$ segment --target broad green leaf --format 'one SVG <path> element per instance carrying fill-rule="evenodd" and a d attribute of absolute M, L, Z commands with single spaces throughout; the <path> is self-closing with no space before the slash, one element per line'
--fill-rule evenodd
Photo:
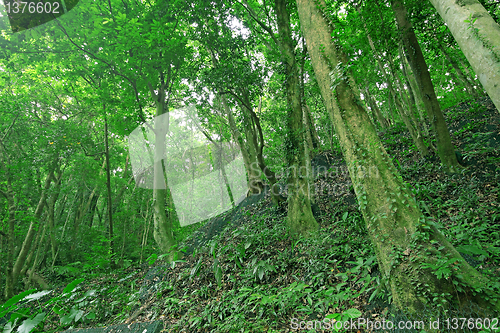
<path fill-rule="evenodd" d="M 52 292 L 52 290 L 48 291 L 42 291 L 29 295 L 24 298 L 28 302 L 35 300 L 37 300 L 46 295 Z"/>
<path fill-rule="evenodd" d="M 363 314 L 360 311 L 354 308 L 351 308 L 347 310 L 342 314 L 349 316 L 347 317 L 351 318 L 357 318 L 361 316 Z"/>
<path fill-rule="evenodd" d="M 28 295 L 32 294 L 37 290 L 35 289 L 30 289 L 32 290 L 25 291 L 19 294 L 14 296 L 2 305 L 0 307 L 0 318 L 4 317 L 10 310 L 12 305 L 16 304 L 18 302 L 23 299 Z"/>
<path fill-rule="evenodd" d="M 29 333 L 41 322 L 42 322 L 46 315 L 46 313 L 42 312 L 37 315 L 32 319 L 26 319 L 22 324 L 17 330 L 17 332 L 22 333 Z"/>
<path fill-rule="evenodd" d="M 74 290 L 77 285 L 84 281 L 84 278 L 79 278 L 81 279 L 77 279 L 68 284 L 63 291 L 63 295 L 65 293 L 68 293 Z"/>

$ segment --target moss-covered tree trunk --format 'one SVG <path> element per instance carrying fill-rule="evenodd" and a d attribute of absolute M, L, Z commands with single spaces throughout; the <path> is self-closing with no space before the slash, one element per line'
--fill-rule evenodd
<path fill-rule="evenodd" d="M 489 281 L 463 260 L 453 247 L 421 213 L 411 191 L 399 175 L 382 145 L 366 112 L 359 104 L 350 86 L 342 66 L 339 61 L 338 50 L 331 39 L 332 30 L 323 13 L 325 6 L 324 0 L 296 0 L 301 24 L 316 77 L 327 109 L 333 121 L 343 152 L 371 241 L 374 247 L 382 274 L 392 293 L 394 303 L 401 309 L 413 314 L 418 314 L 425 306 L 434 305 L 439 301 L 463 304 L 469 300 L 473 300 L 486 308 L 491 305 L 485 300 L 485 295 L 498 297 L 489 290 Z M 451 277 L 438 279 L 433 269 L 424 265 L 450 268 Z M 500 309 L 498 298 L 491 298 L 495 304 L 491 306 Z M 454 282 L 458 283 L 463 291 L 455 289 Z"/>
<path fill-rule="evenodd" d="M 113 223 L 113 211 L 112 200 L 111 177 L 110 155 L 109 152 L 108 129 L 107 113 L 105 104 L 103 104 L 104 120 L 105 125 L 104 132 L 105 157 L 106 165 L 106 179 L 107 201 L 107 206 L 108 228 L 108 236 L 110 241 L 109 246 L 109 250 L 111 267 L 115 268 L 114 240 Z M 93 200 L 92 201 L 93 192 L 91 197 L 88 202 L 88 208 Z"/>
<path fill-rule="evenodd" d="M 420 91 L 417 86 L 414 76 L 407 59 L 404 55 L 403 51 L 401 42 L 399 47 L 400 51 L 400 57 L 402 58 L 403 64 L 402 70 L 406 80 L 407 80 L 407 85 L 412 95 L 415 102 L 421 124 L 423 125 L 423 133 L 426 138 L 430 138 L 430 132 L 426 122 L 425 122 L 423 98 L 422 97 Z M 434 147 L 429 143 L 429 147 Z"/>
<path fill-rule="evenodd" d="M 454 0 L 430 0 L 449 29 L 475 72 L 484 88 L 492 100 L 500 113 L 500 27 L 489 14 L 479 1 L 475 0 L 458 1 Z"/>
<path fill-rule="evenodd" d="M 304 106 L 306 111 L 305 116 L 306 114 L 306 122 L 311 134 L 313 148 L 319 152 L 323 151 L 322 150 L 321 143 L 319 136 L 317 132 L 315 123 L 311 113 L 311 109 L 307 103 L 308 102 L 304 101 Z"/>
<path fill-rule="evenodd" d="M 163 159 L 166 146 L 166 135 L 169 129 L 168 120 L 166 125 L 162 122 L 158 124 L 158 118 L 168 112 L 167 106 L 165 100 L 165 90 L 166 86 L 163 80 L 163 75 L 161 75 L 161 85 L 156 93 L 150 83 L 149 87 L 151 96 L 155 103 L 156 109 L 154 130 L 155 132 L 153 176 L 153 213 L 153 236 L 161 252 L 165 253 L 169 252 L 176 243 L 173 232 L 174 226 L 175 207 L 173 205 L 173 200 L 168 185 L 168 181 L 166 177 Z M 176 254 L 172 254 L 169 258 L 171 260 Z"/>
<path fill-rule="evenodd" d="M 375 47 L 374 43 L 370 35 L 367 27 L 366 22 L 363 21 L 365 30 L 370 47 L 371 48 L 375 58 L 378 66 L 389 88 L 389 92 L 396 107 L 402 119 L 409 131 L 410 135 L 421 155 L 424 157 L 428 155 L 428 150 L 423 141 L 423 138 L 418 127 L 417 123 L 411 121 L 410 117 L 398 98 L 396 91 L 393 86 L 392 81 L 386 71 L 384 66 L 381 61 L 378 52 Z M 394 78 L 399 80 L 396 73 L 391 69 L 392 73 L 393 71 Z M 361 10 L 358 6 L 357 11 L 361 16 Z M 390 57 L 390 52 L 386 55 Z M 392 64 L 392 59 L 388 59 Z M 377 119 L 379 116 L 377 113 Z M 378 122 L 381 122 L 380 118 Z M 390 66 L 392 68 L 395 66 Z"/>
<path fill-rule="evenodd" d="M 455 149 L 452 143 L 448 128 L 441 110 L 431 79 L 429 71 L 419 44 L 410 22 L 407 17 L 407 11 L 401 1 L 397 0 L 391 0 L 391 5 L 395 15 L 401 35 L 401 39 L 403 43 L 410 66 L 413 72 L 419 89 L 423 97 L 423 102 L 436 137 L 437 145 L 437 151 L 441 162 L 447 171 L 453 173 L 458 171 L 461 167 L 458 162 L 455 153 Z"/>
<path fill-rule="evenodd" d="M 300 95 L 299 69 L 296 62 L 292 37 L 290 27 L 290 18 L 286 6 L 288 0 L 275 0 L 275 11 L 277 16 L 277 20 L 279 35 L 279 42 L 286 76 L 285 83 L 287 96 L 288 108 L 287 124 L 288 132 L 286 140 L 286 153 L 289 170 L 287 187 L 288 197 L 288 221 L 292 234 L 305 234 L 317 230 L 319 226 L 312 213 L 310 198 L 310 190 L 307 172 L 305 155 L 304 138 L 303 113 Z"/>
<path fill-rule="evenodd" d="M 389 62 L 389 67 L 393 77 L 396 81 L 398 88 L 399 95 L 400 101 L 395 95 L 394 98 L 400 115 L 409 131 L 413 141 L 416 146 L 422 157 L 425 157 L 429 155 L 429 152 L 423 140 L 423 136 L 421 132 L 419 124 L 415 117 L 415 112 L 413 105 L 406 97 L 404 87 L 395 68 L 394 62 L 391 55 L 388 51 L 387 58 Z M 393 94 L 396 95 L 396 93 L 393 89 Z M 403 102 L 402 104 L 400 100 Z"/>
<path fill-rule="evenodd" d="M 248 187 L 249 193 L 255 194 L 260 192 L 261 188 L 259 185 L 260 181 L 260 171 L 259 167 L 255 158 L 256 156 L 251 154 L 248 150 L 242 135 L 237 126 L 232 112 L 227 101 L 227 99 L 224 95 L 220 95 L 220 99 L 225 113 L 228 119 L 229 124 L 233 138 L 236 142 L 241 151 L 244 164 L 248 177 Z"/>

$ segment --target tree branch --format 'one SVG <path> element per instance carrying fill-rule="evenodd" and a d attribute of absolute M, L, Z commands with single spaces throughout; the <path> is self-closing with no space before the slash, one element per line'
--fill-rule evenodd
<path fill-rule="evenodd" d="M 242 0 L 243 2 L 244 3 L 237 1 L 235 2 L 237 3 L 244 7 L 247 12 L 249 13 L 253 20 L 263 28 L 268 33 L 275 43 L 277 45 L 279 45 L 278 41 L 275 36 L 274 33 L 270 27 L 257 18 L 257 14 L 255 12 L 248 4 L 246 0 Z"/>

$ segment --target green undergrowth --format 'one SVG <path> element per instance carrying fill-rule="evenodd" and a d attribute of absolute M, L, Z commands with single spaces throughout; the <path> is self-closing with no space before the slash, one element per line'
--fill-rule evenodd
<path fill-rule="evenodd" d="M 158 254 L 146 255 L 142 266 L 130 260 L 121 265 L 121 269 L 101 269 L 82 261 L 55 268 L 56 272 L 65 277 L 64 286 L 48 292 L 30 291 L 18 295 L 0 307 L 0 326 L 5 325 L 4 332 L 56 332 L 72 327 L 96 327 L 122 323 L 132 317 L 134 321 L 150 321 L 160 319 L 165 322 L 165 332 L 282 332 L 303 328 L 301 332 L 337 331 L 326 324 L 360 318 L 375 320 L 404 320 L 404 313 L 391 307 L 392 296 L 384 286 L 370 242 L 347 176 L 339 174 L 336 180 L 320 176 L 315 182 L 343 183 L 334 193 L 320 192 L 315 201 L 322 213 L 316 217 L 321 228 L 313 237 L 295 239 L 290 236 L 286 224 L 286 207 L 271 207 L 269 197 L 239 212 L 238 223 L 226 225 L 222 231 L 175 262 L 168 263 Z M 484 113 L 480 105 L 471 107 L 470 103 L 456 112 L 460 115 L 449 121 L 458 123 L 453 133 L 454 144 L 462 150 L 467 166 L 458 174 L 445 174 L 436 161 L 420 159 L 403 126 L 395 126 L 382 136 L 385 145 L 404 181 L 409 184 L 424 215 L 431 220 L 472 266 L 495 282 L 500 281 L 500 224 L 498 147 L 486 124 L 478 124 L 466 119 Z M 190 239 L 196 235 L 186 231 L 178 248 L 185 252 Z M 448 329 L 441 332 L 491 332 L 496 330 L 473 330 L 465 328 L 457 330 Z M 447 314 L 471 318 L 475 313 L 461 311 Z M 444 275 L 449 267 L 442 266 L 435 273 Z M 334 164 L 342 164 L 342 157 L 333 155 Z M 399 330 L 399 332 L 423 332 L 415 330 Z M 102 260 L 110 260 L 103 251 Z M 104 261 L 99 267 L 107 266 Z"/>

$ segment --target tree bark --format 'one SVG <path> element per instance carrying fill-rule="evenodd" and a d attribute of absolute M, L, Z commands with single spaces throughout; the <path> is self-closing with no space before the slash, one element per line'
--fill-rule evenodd
<path fill-rule="evenodd" d="M 105 123 L 104 136 L 105 151 L 106 171 L 106 186 L 107 190 L 108 224 L 109 228 L 108 235 L 110 243 L 109 244 L 110 264 L 112 268 L 115 268 L 114 259 L 114 244 L 113 237 L 114 239 L 113 230 L 113 218 L 112 195 L 111 187 L 110 164 L 109 148 L 108 137 L 108 127 L 106 106 L 107 105 L 103 104 L 104 119 Z M 87 206 L 89 206 L 93 202 L 91 197 Z M 92 194 L 93 197 L 95 191 Z"/>
<path fill-rule="evenodd" d="M 289 170 L 287 189 L 288 195 L 288 223 L 292 234 L 296 235 L 305 234 L 317 230 L 319 226 L 312 213 L 310 199 L 310 185 L 308 179 L 308 175 L 303 175 L 303 170 L 306 170 L 305 160 L 303 115 L 302 104 L 300 98 L 299 74 L 292 42 L 292 35 L 290 29 L 290 19 L 286 4 L 287 0 L 275 0 L 275 11 L 277 16 L 277 20 L 279 35 L 279 42 L 282 55 L 283 63 L 285 67 L 287 100 L 288 104 L 288 113 L 287 120 L 288 134 L 286 140 L 286 153 Z"/>
<path fill-rule="evenodd" d="M 424 134 L 426 138 L 430 139 L 431 134 L 427 125 L 425 121 L 426 117 L 424 115 L 423 99 L 417 85 L 415 78 L 408 62 L 407 57 L 402 54 L 403 66 L 403 70 L 404 74 L 408 81 L 409 87 L 414 97 L 415 102 L 420 119 L 422 123 L 423 127 Z M 403 47 L 401 44 L 400 46 L 401 53 Z M 432 146 L 429 141 L 429 146 L 432 147 Z"/>
<path fill-rule="evenodd" d="M 173 232 L 174 224 L 173 218 L 175 209 L 173 203 L 166 176 L 163 160 L 166 142 L 166 135 L 169 130 L 168 119 L 167 125 L 159 124 L 155 121 L 154 172 L 153 205 L 154 216 L 153 235 L 161 253 L 167 254 L 176 243 Z M 165 92 L 166 86 L 163 76 L 161 72 L 161 82 L 157 94 L 150 83 L 149 86 L 151 96 L 155 103 L 156 109 L 156 117 L 161 116 L 168 112 L 167 106 L 165 100 Z M 177 255 L 173 253 L 169 257 L 170 261 Z M 166 205 L 169 212 L 167 217 Z"/>
<path fill-rule="evenodd" d="M 413 104 L 410 103 L 406 97 L 404 88 L 402 84 L 398 74 L 395 69 L 394 63 L 392 57 L 388 52 L 387 57 L 389 61 L 389 66 L 394 78 L 396 79 L 396 82 L 399 87 L 399 96 L 402 102 L 406 104 L 405 108 L 397 99 L 397 103 L 400 115 L 409 131 L 411 137 L 422 157 L 425 157 L 429 155 L 429 152 L 423 140 L 423 136 L 421 132 L 419 124 L 415 117 Z"/>
<path fill-rule="evenodd" d="M 276 185 L 277 181 L 276 174 L 265 164 L 264 159 L 263 150 L 265 145 L 264 143 L 264 139 L 259 117 L 257 115 L 253 110 L 250 110 L 252 116 L 255 122 L 256 127 L 259 139 L 259 143 L 257 145 L 257 159 L 259 166 L 261 170 L 264 174 L 269 182 L 270 189 L 271 193 L 271 198 L 274 205 L 279 205 L 283 200 L 282 196 L 280 195 L 278 186 Z M 260 98 L 259 101 L 259 113 L 260 113 L 262 106 Z"/>
<path fill-rule="evenodd" d="M 490 297 L 497 297 L 490 291 L 490 282 L 465 262 L 452 246 L 429 221 L 422 216 L 412 193 L 397 172 L 376 133 L 375 129 L 366 112 L 358 103 L 339 64 L 338 49 L 331 40 L 332 28 L 325 19 L 325 15 L 322 11 L 326 6 L 324 0 L 296 0 L 302 30 L 304 34 L 315 73 L 326 107 L 332 119 L 349 168 L 349 172 L 366 226 L 377 256 L 383 277 L 391 291 L 395 305 L 410 314 L 419 314 L 424 307 L 435 303 L 433 298 L 426 295 L 449 293 L 450 297 L 444 301 L 461 305 L 471 299 L 483 306 L 488 306 L 482 297 L 486 294 Z M 461 266 L 449 268 L 455 273 L 452 278 L 467 286 L 466 292 L 457 294 L 451 280 L 438 279 L 432 270 L 424 268 L 424 263 L 438 265 L 437 259 L 442 257 L 458 262 Z M 482 296 L 472 296 L 471 290 L 480 289 Z M 500 309 L 500 303 L 495 298 L 493 307 Z M 425 292 L 418 288 L 420 284 L 426 285 Z M 437 249 L 433 247 L 432 241 L 436 241 Z"/>
<path fill-rule="evenodd" d="M 426 62 L 410 22 L 407 17 L 407 11 L 400 0 L 391 0 L 391 5 L 395 15 L 401 35 L 401 38 L 411 67 L 423 98 L 424 105 L 436 136 L 438 154 L 443 165 L 446 170 L 451 173 L 455 173 L 462 168 L 457 161 L 455 153 L 455 149 L 451 142 L 450 134 L 435 93 Z"/>
<path fill-rule="evenodd" d="M 449 29 L 478 77 L 481 83 L 499 112 L 500 112 L 500 27 L 489 14 L 479 1 L 475 0 L 458 1 L 446 0 L 430 0 Z"/>
<path fill-rule="evenodd" d="M 224 110 L 228 120 L 233 138 L 238 145 L 242 154 L 243 161 L 248 175 L 248 188 L 251 193 L 258 193 L 261 189 L 257 184 L 259 183 L 259 179 L 260 171 L 257 162 L 249 152 L 245 144 L 245 142 L 237 126 L 232 112 L 227 101 L 227 99 L 224 95 L 220 95 L 220 99 Z"/>
<path fill-rule="evenodd" d="M 320 152 L 322 151 L 321 146 L 321 142 L 317 132 L 315 123 L 311 113 L 311 110 L 307 103 L 307 101 L 304 101 L 306 123 L 310 131 L 312 141 L 312 145 L 314 149 L 319 151 Z"/>

